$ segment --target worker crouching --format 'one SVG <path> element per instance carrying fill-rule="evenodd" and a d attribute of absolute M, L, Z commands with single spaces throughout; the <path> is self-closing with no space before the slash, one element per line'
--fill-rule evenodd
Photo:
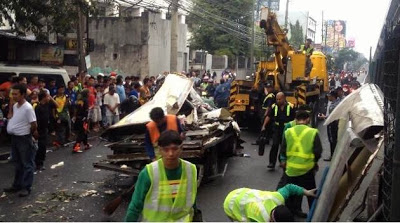
<path fill-rule="evenodd" d="M 195 165 L 179 158 L 182 152 L 182 140 L 178 132 L 171 130 L 167 130 L 161 134 L 158 143 L 162 158 L 147 165 L 139 174 L 134 193 L 126 215 L 126 221 L 138 221 L 140 213 L 142 216 L 142 221 L 164 222 L 177 221 L 181 221 L 188 222 L 193 220 L 195 209 L 195 203 L 197 191 L 197 171 Z"/>
<path fill-rule="evenodd" d="M 291 184 L 289 184 L 277 191 L 264 191 L 246 188 L 237 189 L 229 193 L 224 202 L 224 210 L 226 214 L 232 221 L 247 222 L 290 222 L 294 221 L 293 213 L 285 206 L 285 204 L 289 197 L 297 195 L 300 196 L 307 195 L 305 196 L 315 197 L 315 189 L 309 190 L 305 190 L 304 188 Z"/>

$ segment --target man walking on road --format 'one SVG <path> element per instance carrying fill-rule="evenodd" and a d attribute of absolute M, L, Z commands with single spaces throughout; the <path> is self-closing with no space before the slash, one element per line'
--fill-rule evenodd
<path fill-rule="evenodd" d="M 165 115 L 161 107 L 157 107 L 152 109 L 150 113 L 150 118 L 153 120 L 146 125 L 147 130 L 145 136 L 145 145 L 147 153 L 151 160 L 155 161 L 158 157 L 158 141 L 161 133 L 167 130 L 173 130 L 178 132 L 183 139 L 183 129 L 178 119 L 175 115 Z"/>
<path fill-rule="evenodd" d="M 294 221 L 293 215 L 285 205 L 286 201 L 292 196 L 302 196 L 315 197 L 315 189 L 311 190 L 307 190 L 301 187 L 292 184 L 288 184 L 277 191 L 263 191 L 246 188 L 237 189 L 229 193 L 224 202 L 224 210 L 227 216 L 233 221 L 246 222 L 289 222 Z"/>
<path fill-rule="evenodd" d="M 195 203 L 197 192 L 197 171 L 195 165 L 179 158 L 182 152 L 182 140 L 177 131 L 169 130 L 162 133 L 158 141 L 162 158 L 147 165 L 140 173 L 135 186 L 135 190 L 130 203 L 125 220 L 128 221 L 138 221 L 140 213 L 142 216 L 142 221 L 153 221 L 158 222 L 177 221 L 188 222 L 192 221 L 195 209 Z"/>
<path fill-rule="evenodd" d="M 32 106 L 25 100 L 27 89 L 25 85 L 21 84 L 17 84 L 12 87 L 12 97 L 16 103 L 13 106 L 13 116 L 9 121 L 7 127 L 7 131 L 12 137 L 12 159 L 16 165 L 14 181 L 12 187 L 4 189 L 5 192 L 16 192 L 20 191 L 19 196 L 24 197 L 30 195 L 35 168 L 35 159 L 36 149 L 33 142 L 32 136 L 36 139 L 38 139 L 38 133 L 35 113 Z"/>
<path fill-rule="evenodd" d="M 310 121 L 310 113 L 304 110 L 299 110 L 296 114 L 296 125 L 285 132 L 283 138 L 281 156 L 280 155 L 281 166 L 285 169 L 284 184 L 292 183 L 303 187 L 309 190 L 316 187 L 315 178 L 315 173 L 318 169 L 318 160 L 320 159 L 322 151 L 322 145 L 319 137 L 318 130 L 307 126 Z M 300 217 L 307 217 L 301 210 L 302 197 L 297 196 L 287 203 L 292 212 Z M 311 207 L 313 199 L 312 197 L 308 197 L 308 201 L 309 207 Z"/>
<path fill-rule="evenodd" d="M 279 147 L 282 141 L 282 137 L 285 125 L 294 119 L 294 112 L 293 105 L 285 100 L 286 98 L 283 92 L 279 92 L 276 96 L 276 104 L 273 104 L 272 107 L 268 112 L 262 127 L 261 131 L 265 131 L 267 125 L 270 123 L 273 125 L 273 143 L 270 151 L 269 158 L 269 163 L 268 168 L 274 171 L 279 149 Z"/>

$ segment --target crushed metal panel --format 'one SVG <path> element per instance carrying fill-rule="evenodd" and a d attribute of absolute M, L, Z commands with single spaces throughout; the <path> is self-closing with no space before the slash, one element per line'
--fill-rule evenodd
<path fill-rule="evenodd" d="M 193 81 L 186 77 L 180 75 L 174 74 L 170 74 L 166 77 L 165 81 L 159 90 L 152 99 L 152 100 L 146 103 L 132 113 L 128 115 L 116 124 L 110 127 L 110 129 L 113 129 L 129 125 L 145 124 L 151 120 L 149 115 L 151 110 L 156 107 L 161 107 L 165 113 L 170 114 L 177 114 L 181 108 L 193 87 Z M 177 103 L 177 107 L 173 106 Z"/>

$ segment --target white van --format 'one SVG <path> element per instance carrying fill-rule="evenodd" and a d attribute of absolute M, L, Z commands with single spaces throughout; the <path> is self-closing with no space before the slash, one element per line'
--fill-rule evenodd
<path fill-rule="evenodd" d="M 43 66 L 27 65 L 4 64 L 0 63 L 0 84 L 10 80 L 10 77 L 14 76 L 14 75 L 26 77 L 29 85 L 30 80 L 33 76 L 37 76 L 41 79 L 44 79 L 47 85 L 53 78 L 56 82 L 56 86 L 61 85 L 67 86 L 70 79 L 66 70 L 62 68 L 58 67 Z"/>

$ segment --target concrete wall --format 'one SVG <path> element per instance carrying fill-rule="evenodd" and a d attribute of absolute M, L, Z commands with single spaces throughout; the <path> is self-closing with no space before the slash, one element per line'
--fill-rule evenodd
<path fill-rule="evenodd" d="M 139 74 L 143 77 L 148 76 L 154 76 L 165 71 L 170 71 L 170 49 L 171 45 L 170 32 L 170 21 L 162 19 L 160 14 L 144 12 L 141 17 L 125 18 L 98 18 L 90 23 L 90 38 L 94 38 L 95 46 L 94 50 L 91 54 L 92 67 L 99 67 L 101 68 L 110 67 L 114 70 L 118 70 L 128 75 L 134 75 Z M 182 71 L 183 69 L 188 67 L 188 52 L 186 36 L 187 28 L 187 24 L 179 24 L 178 41 L 178 71 Z"/>

